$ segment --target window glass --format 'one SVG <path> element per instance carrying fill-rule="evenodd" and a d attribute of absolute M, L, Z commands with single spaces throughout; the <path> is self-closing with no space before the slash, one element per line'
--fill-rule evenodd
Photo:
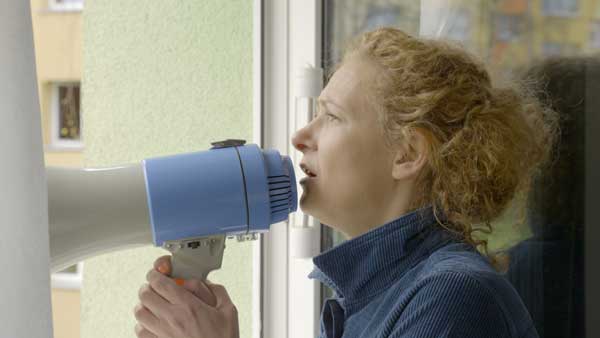
<path fill-rule="evenodd" d="M 58 122 L 57 126 L 58 130 L 57 134 L 60 140 L 80 140 L 80 84 L 72 84 L 70 85 L 58 85 L 57 97 L 58 103 Z"/>
<path fill-rule="evenodd" d="M 503 250 L 511 254 L 512 262 L 507 277 L 521 295 L 532 316 L 541 337 L 584 337 L 584 268 L 583 245 L 585 228 L 583 211 L 586 161 L 585 156 L 586 142 L 584 126 L 591 113 L 598 113 L 598 107 L 592 106 L 590 91 L 600 80 L 598 75 L 600 44 L 600 0 L 548 0 L 538 1 L 516 0 L 480 1 L 345 0 L 324 1 L 324 21 L 323 57 L 325 70 L 328 75 L 340 59 L 345 47 L 351 39 L 360 33 L 381 26 L 394 26 L 412 35 L 427 32 L 434 36 L 454 40 L 481 58 L 497 81 L 527 78 L 545 86 L 547 97 L 541 98 L 563 117 L 559 158 L 554 167 L 541 175 L 530 195 L 514 201 L 505 214 L 494 223 L 495 233 L 489 238 L 491 250 Z M 323 226 L 323 251 L 344 241 L 343 235 Z M 524 215 L 517 211 L 526 198 L 532 200 Z M 324 286 L 323 299 L 333 296 L 332 291 Z"/>

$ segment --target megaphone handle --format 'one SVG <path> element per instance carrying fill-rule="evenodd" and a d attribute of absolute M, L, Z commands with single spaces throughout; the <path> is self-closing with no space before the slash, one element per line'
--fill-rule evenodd
<path fill-rule="evenodd" d="M 165 266 L 162 265 L 157 268 L 157 269 L 159 272 L 167 276 L 171 276 L 171 275 Z M 182 286 L 183 286 L 185 280 L 181 278 L 173 278 L 177 285 Z"/>
<path fill-rule="evenodd" d="M 205 280 L 209 272 L 218 268 L 220 268 L 221 259 L 215 262 L 215 256 L 205 256 L 199 255 L 191 256 L 187 256 L 180 253 L 174 253 L 171 258 L 172 270 L 171 277 L 176 280 L 195 279 Z"/>
<path fill-rule="evenodd" d="M 183 240 L 179 241 L 170 241 L 165 243 L 165 248 L 172 252 L 171 266 L 172 265 L 171 276 L 181 286 L 184 280 L 189 279 L 196 279 L 205 280 L 209 272 L 221 268 L 223 255 L 225 247 L 225 236 L 212 236 L 207 237 Z"/>

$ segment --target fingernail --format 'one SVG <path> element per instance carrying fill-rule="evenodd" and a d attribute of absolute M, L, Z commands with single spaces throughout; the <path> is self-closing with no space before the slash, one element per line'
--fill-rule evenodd
<path fill-rule="evenodd" d="M 184 284 L 184 279 L 180 279 L 179 278 L 175 279 L 176 284 L 180 286 L 183 286 Z"/>
<path fill-rule="evenodd" d="M 167 272 L 167 267 L 164 265 L 159 265 L 158 270 L 160 272 L 164 274 L 168 273 Z"/>

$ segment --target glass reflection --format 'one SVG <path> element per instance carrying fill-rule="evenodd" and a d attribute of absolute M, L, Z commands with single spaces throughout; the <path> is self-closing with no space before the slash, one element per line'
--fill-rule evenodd
<path fill-rule="evenodd" d="M 529 199 L 530 207 L 524 220 L 511 208 L 495 225 L 495 233 L 489 238 L 491 250 L 502 250 L 511 254 L 513 262 L 507 276 L 521 295 L 533 317 L 541 337 L 584 337 L 584 241 L 585 225 L 583 207 L 585 203 L 585 120 L 600 109 L 590 104 L 590 88 L 598 85 L 600 80 L 589 74 L 600 74 L 600 0 L 446 0 L 329 0 L 323 2 L 324 21 L 323 62 L 326 74 L 330 74 L 351 39 L 362 32 L 381 26 L 393 26 L 410 34 L 453 40 L 477 55 L 485 62 L 496 81 L 525 80 L 540 97 L 562 115 L 562 137 L 556 164 L 537 181 Z M 323 226 L 323 250 L 344 242 L 343 235 Z M 331 296 L 331 290 L 324 288 L 323 299 Z M 515 200 L 513 205 L 517 206 L 525 200 Z"/>

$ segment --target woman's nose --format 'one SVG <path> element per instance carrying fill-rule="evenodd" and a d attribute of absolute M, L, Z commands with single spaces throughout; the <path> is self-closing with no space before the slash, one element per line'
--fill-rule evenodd
<path fill-rule="evenodd" d="M 310 133 L 307 127 L 304 127 L 304 128 L 297 130 L 292 137 L 292 143 L 294 147 L 295 148 L 299 151 L 304 153 L 306 149 L 311 147 L 315 143 L 311 140 Z"/>

